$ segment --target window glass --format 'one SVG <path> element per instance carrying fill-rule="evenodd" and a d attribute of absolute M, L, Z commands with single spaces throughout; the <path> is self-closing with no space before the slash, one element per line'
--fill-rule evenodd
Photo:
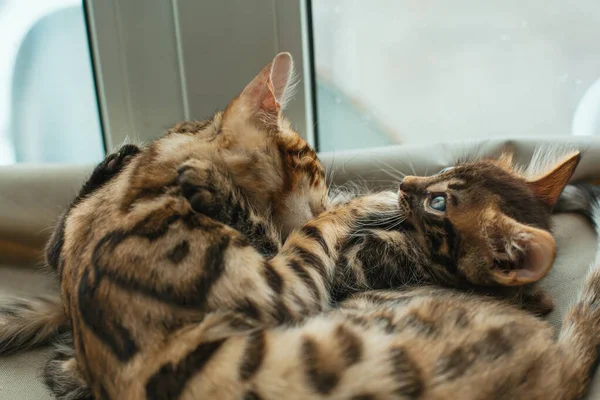
<path fill-rule="evenodd" d="M 554 0 L 515 1 L 425 0 L 419 1 L 397 0 L 350 1 L 344 0 L 312 0 L 312 8 L 319 143 L 320 151 L 327 151 L 406 143 L 421 143 L 489 137 L 541 137 L 576 135 L 600 135 L 600 1 L 582 0 L 576 3 Z"/>
<path fill-rule="evenodd" d="M 104 152 L 82 1 L 71 0 L 0 0 L 0 165 L 22 162 L 42 163 L 49 162 L 95 162 L 102 158 Z"/>

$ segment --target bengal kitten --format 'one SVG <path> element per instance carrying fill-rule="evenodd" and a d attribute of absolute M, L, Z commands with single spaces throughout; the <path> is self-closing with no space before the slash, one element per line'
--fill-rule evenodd
<path fill-rule="evenodd" d="M 73 329 L 77 362 L 59 352 L 48 372 L 56 395 L 73 396 L 77 381 L 64 379 L 79 369 L 96 398 L 234 398 L 325 397 L 329 398 L 427 396 L 427 381 L 406 391 L 405 377 L 423 372 L 403 362 L 417 355 L 402 334 L 413 331 L 414 341 L 436 338 L 440 346 L 456 345 L 446 333 L 444 319 L 427 316 L 427 308 L 417 308 L 401 318 L 404 329 L 385 316 L 389 308 L 360 309 L 361 300 L 349 299 L 339 311 L 330 311 L 333 300 L 361 290 L 427 282 L 449 285 L 491 288 L 506 285 L 529 285 L 545 276 L 554 258 L 555 243 L 548 231 L 551 208 L 576 166 L 580 156 L 574 153 L 534 175 L 518 173 L 508 158 L 467 163 L 433 177 L 404 179 L 400 193 L 385 192 L 361 197 L 333 207 L 328 204 L 323 169 L 315 154 L 280 115 L 289 87 L 292 62 L 288 54 L 279 54 L 224 111 L 204 122 L 176 129 L 133 156 L 117 174 L 96 185 L 69 209 L 49 248 L 49 261 L 59 273 L 68 324 Z M 488 317 L 489 311 L 501 310 L 515 319 L 537 320 L 504 303 L 451 293 L 463 300 L 465 312 L 454 310 L 451 301 L 439 311 L 456 318 L 473 337 L 484 338 L 489 323 L 505 324 L 506 320 Z M 10 343 L 6 321 L 32 307 L 22 303 L 4 314 L 0 332 L 3 343 Z M 524 300 L 543 310 L 552 306 L 541 292 L 517 289 L 516 293 L 529 294 Z M 490 350 L 482 344 L 470 359 L 475 359 Z M 407 296 L 369 293 L 362 297 Z M 374 366 L 378 351 L 387 355 Z M 389 218 L 406 218 L 401 226 Z M 483 303 L 491 307 L 479 313 Z M 470 388 L 480 383 L 473 377 Z"/>

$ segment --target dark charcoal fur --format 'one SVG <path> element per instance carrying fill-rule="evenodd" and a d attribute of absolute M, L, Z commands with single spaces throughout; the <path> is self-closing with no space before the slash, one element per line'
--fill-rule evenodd
<path fill-rule="evenodd" d="M 73 338 L 71 332 L 61 335 L 54 345 L 54 349 L 49 359 L 46 363 L 42 374 L 44 382 L 47 387 L 56 399 L 61 400 L 93 400 L 93 397 L 88 387 L 84 385 L 82 380 L 78 380 L 72 371 L 66 374 L 63 370 L 64 363 L 74 358 L 75 354 L 73 344 Z"/>

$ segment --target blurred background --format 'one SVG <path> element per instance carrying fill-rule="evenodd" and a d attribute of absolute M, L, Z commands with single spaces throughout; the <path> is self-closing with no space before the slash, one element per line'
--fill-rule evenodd
<path fill-rule="evenodd" d="M 317 143 L 320 151 L 333 151 L 410 143 L 422 143 L 488 137 L 543 137 L 600 135 L 600 1 L 521 0 L 369 0 L 313 0 L 308 2 L 312 21 L 308 27 L 313 47 L 315 78 Z M 104 149 L 83 2 L 76 0 L 0 0 L 0 164 L 19 162 L 95 162 L 103 157 Z"/>
<path fill-rule="evenodd" d="M 315 56 L 320 150 L 332 150 L 398 143 L 419 143 L 487 137 L 520 136 L 600 135 L 600 1 L 521 0 L 369 0 L 312 0 L 314 52 Z"/>
<path fill-rule="evenodd" d="M 101 159 L 104 153 L 87 33 L 82 2 L 75 0 L 0 0 L 0 165 L 18 162 L 68 162 L 72 163 L 95 162 Z"/>

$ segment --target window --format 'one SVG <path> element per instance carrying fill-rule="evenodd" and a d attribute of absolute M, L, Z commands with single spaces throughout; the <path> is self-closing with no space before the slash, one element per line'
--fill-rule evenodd
<path fill-rule="evenodd" d="M 600 3 L 596 0 L 583 0 L 575 7 L 559 0 L 542 1 L 525 7 L 521 3 L 492 0 L 486 2 L 379 0 L 369 2 L 340 0 L 258 1 L 237 0 L 202 2 L 195 0 L 86 0 L 105 140 L 108 148 L 114 148 L 125 140 L 146 141 L 159 136 L 179 120 L 203 118 L 227 104 L 243 86 L 277 51 L 290 51 L 294 57 L 301 83 L 286 112 L 295 128 L 321 151 L 339 151 L 397 144 L 424 144 L 445 141 L 480 139 L 556 138 L 577 135 L 600 135 Z M 91 73 L 89 91 L 93 93 Z M 87 54 L 79 59 L 90 61 Z"/>
<path fill-rule="evenodd" d="M 426 1 L 374 0 L 369 2 L 338 0 L 312 0 L 312 16 L 319 144 L 320 151 L 341 150 L 394 144 L 421 143 L 494 137 L 536 137 L 545 138 L 570 135 L 600 135 L 600 1 L 584 0 L 574 4 L 558 0 L 539 1 L 525 6 L 523 2 L 489 1 Z"/>
<path fill-rule="evenodd" d="M 0 46 L 0 165 L 22 162 L 44 163 L 49 162 L 96 162 L 102 158 L 104 151 L 82 1 L 72 0 L 0 0 L 0 34 L 2 46 Z"/>

